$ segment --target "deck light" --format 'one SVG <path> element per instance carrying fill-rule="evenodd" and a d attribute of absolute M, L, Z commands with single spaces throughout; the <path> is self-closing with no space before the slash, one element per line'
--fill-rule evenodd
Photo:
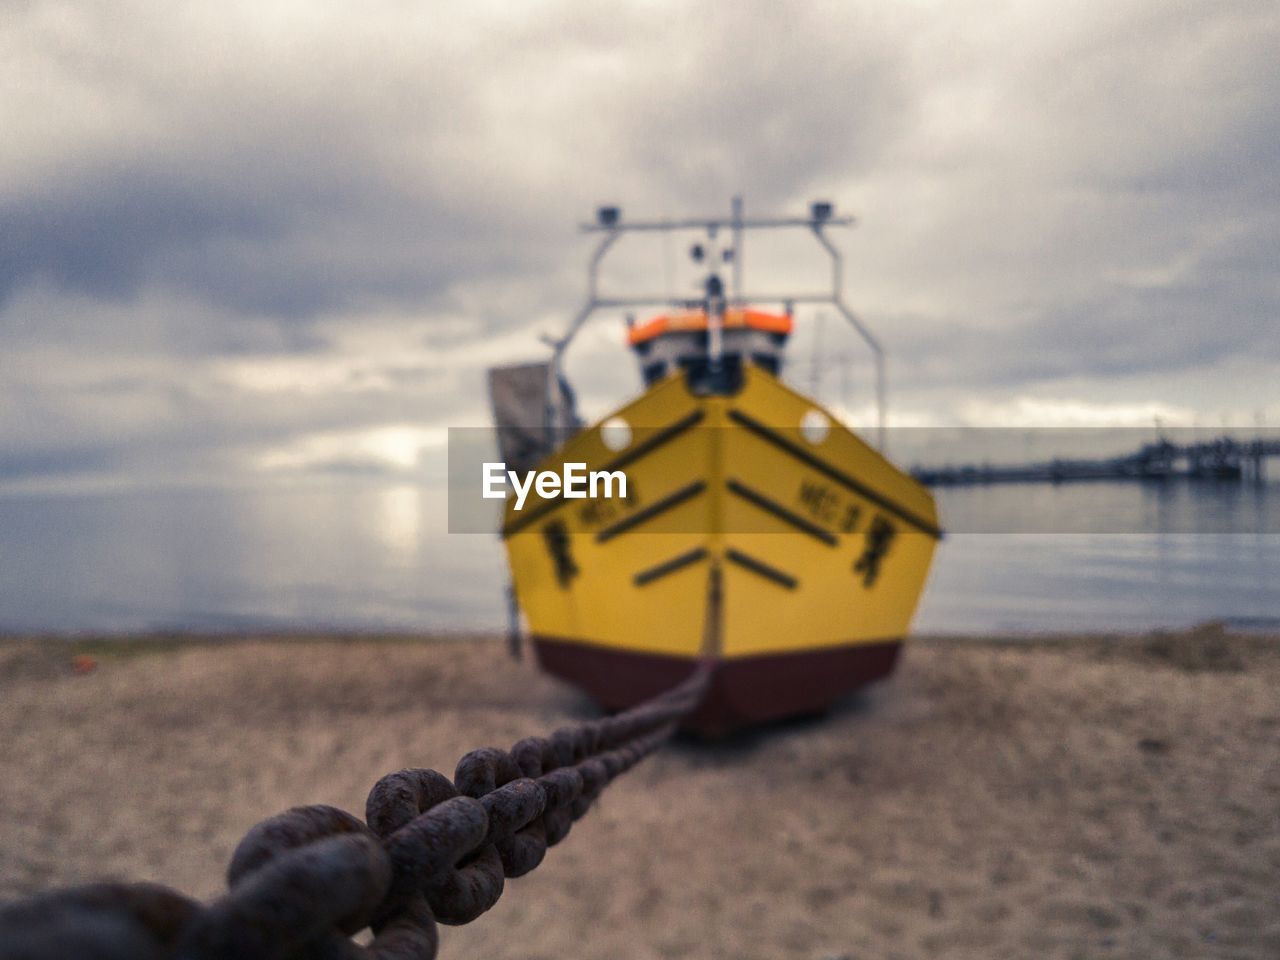
<path fill-rule="evenodd" d="M 615 206 L 603 206 L 597 209 L 597 219 L 599 224 L 604 227 L 612 227 L 616 225 L 620 218 L 620 209 Z"/>
<path fill-rule="evenodd" d="M 830 219 L 834 211 L 833 203 L 826 201 L 814 201 L 811 205 L 811 216 L 814 221 L 819 222 L 824 222 Z"/>

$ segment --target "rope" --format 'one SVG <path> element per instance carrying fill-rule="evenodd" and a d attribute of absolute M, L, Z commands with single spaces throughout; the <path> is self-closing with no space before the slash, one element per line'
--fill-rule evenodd
<path fill-rule="evenodd" d="M 711 676 L 710 665 L 703 663 L 681 685 L 628 711 L 519 741 L 508 751 L 483 747 L 461 757 L 452 780 L 431 769 L 405 769 L 381 778 L 368 795 L 364 821 L 338 808 L 320 805 L 296 807 L 254 825 L 240 842 L 227 869 L 228 893 L 205 905 L 169 888 L 151 884 L 100 883 L 54 891 L 0 907 L 0 960 L 305 960 L 431 960 L 437 955 L 439 924 L 469 924 L 494 905 L 503 893 L 505 880 L 530 873 L 588 810 L 607 784 L 661 746 L 702 699 Z M 373 935 L 367 947 L 351 937 L 369 928 Z"/>

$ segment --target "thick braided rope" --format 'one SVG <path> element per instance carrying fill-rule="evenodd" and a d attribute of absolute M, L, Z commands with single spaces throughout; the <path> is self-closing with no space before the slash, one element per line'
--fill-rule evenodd
<path fill-rule="evenodd" d="M 147 884 L 94 884 L 52 892 L 0 907 L 0 960 L 296 960 L 433 960 L 438 949 L 438 924 L 467 924 L 492 907 L 502 895 L 506 879 L 522 876 L 541 864 L 548 848 L 562 841 L 608 783 L 662 745 L 703 698 L 712 670 L 704 662 L 678 687 L 627 711 L 517 742 L 510 751 L 484 747 L 461 758 L 452 780 L 431 769 L 405 769 L 382 778 L 369 793 L 364 820 L 330 806 L 299 806 L 254 825 L 237 847 L 228 869 L 228 894 L 206 906 L 163 886 Z M 354 943 L 352 936 L 369 928 L 373 936 L 367 946 Z"/>

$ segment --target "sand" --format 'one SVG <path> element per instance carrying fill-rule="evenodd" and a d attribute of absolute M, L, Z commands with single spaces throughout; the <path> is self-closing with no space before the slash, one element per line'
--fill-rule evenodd
<path fill-rule="evenodd" d="M 441 957 L 539 958 L 1254 957 L 1280 957 L 1280 640 L 1229 636 L 1211 626 L 1191 635 L 994 642 L 952 639 L 915 641 L 895 678 L 817 721 L 792 724 L 717 745 L 681 741 L 623 777 L 534 874 L 510 883 L 500 904 L 471 926 L 443 930 Z M 457 756 L 476 745 L 503 744 L 591 712 L 578 695 L 510 659 L 496 640 L 245 638 L 230 642 L 0 643 L 0 898 L 101 877 L 157 880 L 204 898 L 217 895 L 233 845 L 254 821 L 298 803 L 331 803 L 359 813 L 369 786 L 383 773 L 415 764 L 451 773 Z M 89 649 L 98 659 L 91 673 L 73 674 L 69 654 Z"/>

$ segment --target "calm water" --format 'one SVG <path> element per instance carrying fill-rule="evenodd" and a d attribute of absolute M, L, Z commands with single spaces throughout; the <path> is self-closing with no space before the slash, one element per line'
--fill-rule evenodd
<path fill-rule="evenodd" d="M 503 559 L 496 536 L 447 534 L 443 495 L 421 487 L 331 483 L 267 489 L 136 491 L 110 494 L 0 497 L 0 630 L 107 631 L 184 628 L 231 629 L 251 627 L 432 628 L 501 628 L 505 622 Z M 916 626 L 929 632 L 1144 628 L 1188 624 L 1213 617 L 1280 625 L 1280 489 L 1185 483 L 1157 489 L 1134 484 L 1099 484 L 976 488 L 940 492 L 944 520 L 950 530 L 1083 530 L 1088 532 L 954 533 L 942 543 Z M 1166 531 L 1100 534 L 1100 529 Z"/>

